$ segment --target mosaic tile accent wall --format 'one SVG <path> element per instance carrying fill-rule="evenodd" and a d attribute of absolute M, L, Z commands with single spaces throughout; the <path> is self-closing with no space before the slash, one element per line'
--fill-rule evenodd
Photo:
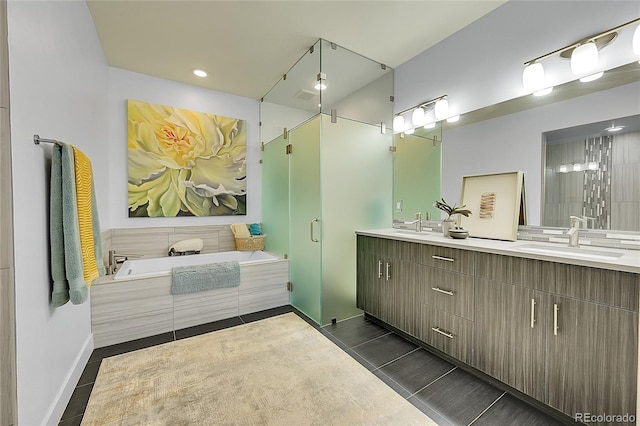
<path fill-rule="evenodd" d="M 583 172 L 583 180 L 584 186 L 583 197 L 582 216 L 594 218 L 592 228 L 595 229 L 611 229 L 611 171 L 612 139 L 611 135 L 591 138 L 585 140 L 585 164 L 589 166 L 594 164 L 597 169 L 593 170 L 588 169 Z"/>

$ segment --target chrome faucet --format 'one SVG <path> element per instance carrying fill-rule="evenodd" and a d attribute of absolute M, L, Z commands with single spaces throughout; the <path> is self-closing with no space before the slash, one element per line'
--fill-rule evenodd
<path fill-rule="evenodd" d="M 422 230 L 422 217 L 421 212 L 417 212 L 419 213 L 416 213 L 416 230 L 417 232 L 421 232 Z"/>
<path fill-rule="evenodd" d="M 579 230 L 581 222 L 586 228 L 587 219 L 586 217 L 570 216 L 570 227 L 566 233 L 569 237 L 569 247 L 579 247 Z"/>
<path fill-rule="evenodd" d="M 129 254 L 116 254 L 116 250 L 109 250 L 108 255 L 108 260 L 107 275 L 114 275 L 120 265 L 130 258 L 138 258 L 142 257 L 141 255 Z"/>

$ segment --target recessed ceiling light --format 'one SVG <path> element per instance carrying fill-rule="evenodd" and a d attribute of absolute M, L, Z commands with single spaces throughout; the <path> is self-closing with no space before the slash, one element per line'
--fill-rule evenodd
<path fill-rule="evenodd" d="M 193 70 L 193 74 L 199 77 L 203 77 L 202 78 L 207 76 L 207 72 L 203 70 L 198 69 L 194 69 L 196 70 Z"/>
<path fill-rule="evenodd" d="M 626 127 L 624 126 L 617 126 L 613 125 L 609 127 L 604 129 L 605 131 L 612 132 L 616 132 L 621 130 Z"/>

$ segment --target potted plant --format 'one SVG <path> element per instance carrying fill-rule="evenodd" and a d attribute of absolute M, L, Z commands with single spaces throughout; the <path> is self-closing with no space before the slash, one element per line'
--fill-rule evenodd
<path fill-rule="evenodd" d="M 449 237 L 449 230 L 453 227 L 455 222 L 452 216 L 458 214 L 463 215 L 467 217 L 473 213 L 468 209 L 466 209 L 466 205 L 458 206 L 455 203 L 453 206 L 449 205 L 443 198 L 435 202 L 434 207 L 435 207 L 444 212 L 447 213 L 447 218 L 442 221 L 442 229 L 444 237 Z"/>

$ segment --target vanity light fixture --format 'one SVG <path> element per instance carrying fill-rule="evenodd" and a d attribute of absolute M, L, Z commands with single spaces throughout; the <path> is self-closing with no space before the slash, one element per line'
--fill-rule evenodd
<path fill-rule="evenodd" d="M 607 30 L 570 44 L 561 48 L 535 58 L 524 63 L 524 67 L 522 78 L 523 86 L 529 93 L 533 92 L 534 95 L 541 96 L 539 88 L 544 85 L 544 69 L 540 61 L 551 56 L 558 54 L 562 57 L 571 59 L 571 72 L 577 76 L 581 76 L 580 81 L 585 82 L 594 81 L 603 75 L 604 71 L 595 72 L 598 66 L 599 51 L 614 40 L 617 36 L 619 30 L 636 23 L 640 22 L 640 17 Z M 640 55 L 640 24 L 635 30 L 633 37 L 633 50 L 636 55 Z"/>
<path fill-rule="evenodd" d="M 632 42 L 633 51 L 635 54 L 640 56 L 640 25 L 637 25 L 639 26 L 635 29 L 633 37 Z M 638 62 L 640 63 L 640 59 Z"/>
<path fill-rule="evenodd" d="M 426 129 L 432 129 L 436 127 L 436 122 L 432 122 L 428 123 L 423 126 L 425 130 Z"/>
<path fill-rule="evenodd" d="M 425 121 L 425 111 L 422 107 L 418 107 L 413 111 L 412 116 L 412 124 L 415 128 L 416 127 L 424 125 Z"/>
<path fill-rule="evenodd" d="M 396 133 L 405 131 L 405 121 L 403 116 L 402 115 L 398 115 L 394 117 L 392 126 Z"/>
<path fill-rule="evenodd" d="M 409 135 L 414 134 L 415 130 L 415 128 L 410 126 L 403 132 L 407 135 Z"/>
<path fill-rule="evenodd" d="M 435 127 L 435 123 L 428 123 L 433 125 L 433 127 L 426 127 L 427 115 L 433 108 L 436 120 L 441 120 L 449 116 L 448 107 L 447 95 L 443 95 L 433 99 L 419 104 L 396 113 L 393 120 L 393 125 L 394 133 L 398 133 L 403 132 L 407 134 L 412 134 L 407 131 L 410 127 L 413 131 L 417 127 L 425 125 L 425 128 L 431 128 Z M 405 117 L 402 115 L 412 110 L 410 125 L 405 123 Z M 438 115 L 443 111 L 445 112 L 443 116 Z"/>
<path fill-rule="evenodd" d="M 449 123 L 454 123 L 459 121 L 460 117 L 460 115 L 458 114 L 447 118 L 446 121 Z"/>
<path fill-rule="evenodd" d="M 198 69 L 194 69 L 192 73 L 198 77 L 204 78 L 205 77 L 208 75 L 206 71 Z"/>
<path fill-rule="evenodd" d="M 589 73 L 597 67 L 599 58 L 598 49 L 595 42 L 591 41 L 580 45 L 574 49 L 571 55 L 571 70 L 574 75 L 579 75 Z"/>
<path fill-rule="evenodd" d="M 544 68 L 542 64 L 538 62 L 534 62 L 527 65 L 524 70 L 522 78 L 524 87 L 527 92 L 534 92 L 540 89 L 544 84 Z"/>

